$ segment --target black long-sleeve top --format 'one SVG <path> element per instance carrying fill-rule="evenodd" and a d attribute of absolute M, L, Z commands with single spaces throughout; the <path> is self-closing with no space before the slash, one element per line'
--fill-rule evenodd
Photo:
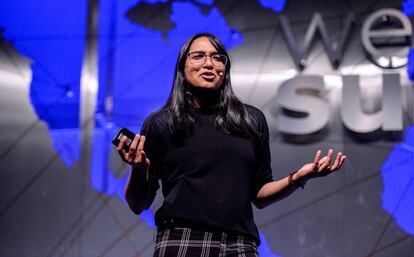
<path fill-rule="evenodd" d="M 146 136 L 144 150 L 151 162 L 150 166 L 148 183 L 151 196 L 153 201 L 161 179 L 164 201 L 162 205 L 157 211 L 155 217 L 156 223 L 159 227 L 163 219 L 173 217 L 235 233 L 251 236 L 260 243 L 257 228 L 253 219 L 252 202 L 263 185 L 273 180 L 270 163 L 269 134 L 265 117 L 259 109 L 249 105 L 245 105 L 248 112 L 254 120 L 256 130 L 259 136 L 255 139 L 249 139 L 227 134 L 218 130 L 214 124 L 214 113 L 208 110 L 196 109 L 196 115 L 199 122 L 195 126 L 191 135 L 180 144 L 175 144 L 167 122 L 168 110 L 162 109 L 153 113 L 145 120 L 141 133 Z"/>

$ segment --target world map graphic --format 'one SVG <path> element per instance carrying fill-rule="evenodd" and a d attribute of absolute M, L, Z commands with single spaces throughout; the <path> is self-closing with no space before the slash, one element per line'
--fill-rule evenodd
<path fill-rule="evenodd" d="M 96 115 L 90 120 L 96 124 L 93 132 L 90 181 L 93 188 L 109 196 L 116 195 L 123 200 L 123 191 L 127 176 L 125 170 L 110 169 L 109 160 L 112 146 L 110 142 L 119 127 L 127 127 L 138 133 L 146 116 L 164 103 L 170 91 L 175 63 L 181 45 L 194 33 L 208 31 L 218 36 L 224 43 L 229 51 L 244 43 L 243 34 L 235 28 L 229 27 L 224 16 L 215 5 L 215 0 L 174 1 L 160 0 L 150 0 L 142 1 L 125 0 L 121 1 L 100 1 L 99 12 L 98 51 L 99 84 L 97 100 Z M 38 117 L 46 123 L 55 149 L 69 167 L 80 160 L 81 139 L 80 108 L 80 86 L 85 47 L 87 8 L 86 1 L 51 0 L 39 1 L 17 0 L 15 1 L 1 1 L 0 6 L 0 26 L 4 31 L 2 37 L 13 45 L 18 52 L 31 60 L 32 79 L 30 86 L 30 101 Z M 387 191 L 392 185 L 384 181 L 386 187 L 383 196 L 383 205 L 398 222 L 401 227 L 414 236 L 414 224 L 406 219 L 413 213 L 412 202 L 397 202 L 402 194 L 408 194 L 414 190 L 412 186 L 395 196 L 394 191 Z M 408 141 L 396 147 L 383 167 L 383 177 L 385 181 L 396 175 L 391 163 L 407 155 L 409 165 L 414 163 L 412 138 L 414 133 L 412 129 L 407 132 Z M 277 13 L 282 12 L 286 1 L 259 0 L 261 6 Z M 280 256 L 272 252 L 264 235 L 260 233 L 262 243 L 259 249 L 260 256 Z M 150 227 L 154 227 L 153 209 L 139 215 Z M 414 170 L 406 169 L 404 175 L 412 179 Z M 60 14 L 63 9 L 66 15 Z"/>

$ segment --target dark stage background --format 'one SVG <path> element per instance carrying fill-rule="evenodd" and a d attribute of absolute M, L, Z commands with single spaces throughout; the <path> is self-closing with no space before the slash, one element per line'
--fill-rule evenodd
<path fill-rule="evenodd" d="M 151 256 L 154 235 L 153 212 L 161 205 L 162 197 L 158 196 L 152 208 L 139 216 L 134 215 L 125 204 L 122 194 L 129 168 L 120 161 L 110 142 L 119 127 L 128 127 L 138 132 L 146 116 L 164 103 L 170 91 L 174 66 L 180 46 L 193 33 L 207 31 L 214 33 L 225 43 L 231 54 L 233 87 L 240 99 L 259 108 L 265 113 L 270 129 L 270 143 L 274 178 L 279 179 L 312 160 L 316 150 L 333 148 L 347 154 L 348 158 L 342 170 L 334 175 L 311 182 L 288 198 L 262 210 L 255 210 L 255 217 L 263 242 L 259 250 L 262 257 L 337 256 L 412 257 L 414 250 L 414 128 L 414 88 L 411 80 L 411 47 L 413 1 L 346 0 L 342 1 L 315 0 L 303 1 L 232 0 L 156 1 L 119 0 L 93 1 L 45 0 L 41 1 L 7 0 L 0 3 L 0 256 L 10 257 L 37 256 Z M 372 30 L 385 31 L 388 36 L 369 38 L 362 28 L 376 12 L 389 8 L 396 9 L 397 17 L 388 11 L 372 23 Z M 300 52 L 307 30 L 312 24 L 327 30 L 324 38 L 317 32 L 307 51 Z M 409 28 L 404 35 L 392 36 L 390 31 L 403 27 L 401 19 L 409 20 Z M 362 43 L 365 36 L 384 55 L 376 55 Z M 348 78 L 359 78 L 360 89 L 347 94 L 354 84 Z M 351 12 L 353 18 L 348 31 L 346 19 Z M 283 16 L 289 28 L 284 30 L 282 24 Z M 295 64 L 295 55 L 300 62 L 303 66 Z M 294 42 L 288 43 L 290 31 Z"/>

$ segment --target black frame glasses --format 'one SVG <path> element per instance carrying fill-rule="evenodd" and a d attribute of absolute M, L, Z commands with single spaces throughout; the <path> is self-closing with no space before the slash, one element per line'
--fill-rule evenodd
<path fill-rule="evenodd" d="M 208 54 L 202 51 L 196 51 L 194 52 L 188 53 L 187 55 L 189 58 L 190 63 L 194 64 L 195 65 L 203 65 L 206 61 L 208 56 L 210 59 L 212 64 L 217 67 L 225 67 L 227 63 L 228 59 L 226 55 L 216 53 Z"/>

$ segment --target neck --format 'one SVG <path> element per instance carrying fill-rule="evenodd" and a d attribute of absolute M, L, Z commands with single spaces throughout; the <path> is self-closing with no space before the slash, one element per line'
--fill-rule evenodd
<path fill-rule="evenodd" d="M 193 98 L 193 104 L 195 108 L 200 108 L 207 109 L 214 108 L 217 104 L 219 102 L 220 96 L 220 90 L 207 89 L 203 88 L 199 88 L 191 86 L 189 88 L 189 92 L 192 94 Z"/>

